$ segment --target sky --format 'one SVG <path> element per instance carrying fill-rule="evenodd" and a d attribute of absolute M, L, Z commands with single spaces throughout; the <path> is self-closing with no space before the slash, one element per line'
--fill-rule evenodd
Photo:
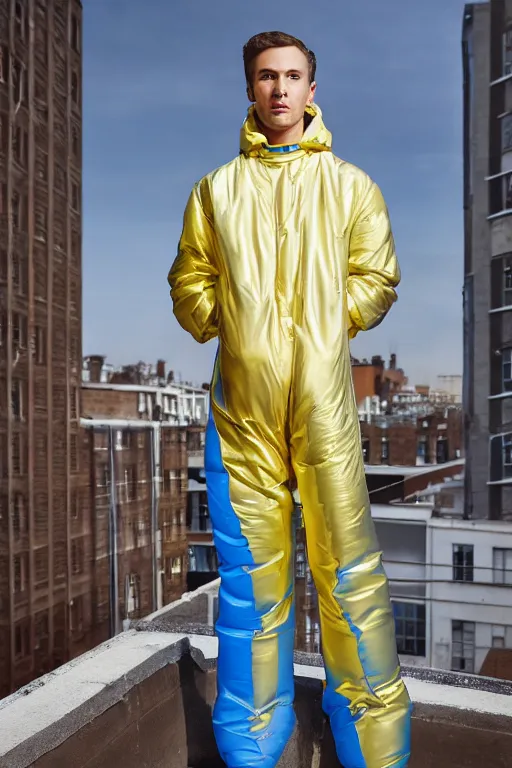
<path fill-rule="evenodd" d="M 172 312 L 166 275 L 175 257 L 186 201 L 195 181 L 238 154 L 240 128 L 247 110 L 241 46 L 255 33 L 276 28 L 302 38 L 318 57 L 316 100 L 334 137 L 334 154 L 363 168 L 380 185 L 389 207 L 402 273 L 398 302 L 380 327 L 358 336 L 351 345 L 355 357 L 396 354 L 411 382 L 435 384 L 437 375 L 462 372 L 462 281 L 463 277 L 461 32 L 463 3 L 458 0 L 314 0 L 246 2 L 242 0 L 88 0 L 84 5 L 83 246 L 84 354 L 104 354 L 113 365 L 163 358 L 180 379 L 200 383 L 209 381 L 217 342 L 199 345 L 178 326 Z"/>

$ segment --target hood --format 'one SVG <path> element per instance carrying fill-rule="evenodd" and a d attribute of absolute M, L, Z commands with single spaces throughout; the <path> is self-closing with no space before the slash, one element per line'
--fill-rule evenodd
<path fill-rule="evenodd" d="M 331 151 L 332 141 L 332 136 L 323 123 L 321 109 L 315 104 L 306 106 L 306 113 L 311 119 L 300 142 L 298 151 L 308 152 Z M 254 104 L 249 108 L 247 117 L 242 126 L 240 140 L 240 151 L 247 156 L 256 157 L 264 157 L 272 160 L 277 159 L 276 154 L 269 151 L 266 137 L 260 130 L 257 123 Z M 296 152 L 291 153 L 296 157 Z"/>

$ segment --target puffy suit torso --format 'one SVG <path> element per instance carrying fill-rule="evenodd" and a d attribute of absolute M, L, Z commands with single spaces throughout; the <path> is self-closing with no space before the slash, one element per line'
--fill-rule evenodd
<path fill-rule="evenodd" d="M 289 490 L 290 466 L 295 473 L 302 503 L 310 564 L 318 592 L 327 685 L 323 706 L 330 716 L 339 756 L 346 768 L 404 768 L 408 758 L 409 698 L 400 677 L 387 583 L 371 517 L 363 463 L 357 409 L 352 385 L 349 338 L 380 323 L 395 299 L 400 276 L 386 207 L 379 189 L 364 172 L 334 156 L 318 107 L 311 107 L 309 128 L 299 146 L 268 147 L 251 112 L 243 127 L 240 157 L 205 177 L 195 188 L 188 202 L 178 256 L 170 272 L 171 293 L 178 322 L 200 342 L 219 337 L 219 349 L 211 388 L 211 416 L 207 432 L 206 466 L 209 505 L 220 562 L 219 691 L 214 718 L 218 747 L 229 768 L 274 768 L 293 727 L 293 568 L 292 499 Z"/>

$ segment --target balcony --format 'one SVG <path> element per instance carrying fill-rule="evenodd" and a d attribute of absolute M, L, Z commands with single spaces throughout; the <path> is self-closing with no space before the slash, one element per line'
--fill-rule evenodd
<path fill-rule="evenodd" d="M 211 724 L 211 707 L 215 694 L 216 641 L 208 624 L 216 588 L 215 584 L 193 593 L 101 646 L 35 682 L 0 703 L 0 767 L 5 768 L 105 768 L 113 764 L 131 768 L 223 768 L 216 751 Z M 506 768 L 512 753 L 512 684 L 486 678 L 407 668 L 403 669 L 415 707 L 413 726 L 413 754 L 409 768 Z M 334 754 L 333 741 L 320 707 L 323 671 L 319 654 L 295 654 L 297 728 L 279 768 L 335 768 L 339 765 Z"/>

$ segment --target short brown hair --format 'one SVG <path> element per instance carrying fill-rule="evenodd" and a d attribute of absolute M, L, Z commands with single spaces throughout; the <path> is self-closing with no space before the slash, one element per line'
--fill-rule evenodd
<path fill-rule="evenodd" d="M 254 36 L 244 45 L 243 52 L 244 67 L 246 80 L 248 85 L 252 86 L 253 70 L 253 65 L 254 61 L 258 55 L 266 50 L 273 48 L 290 47 L 297 47 L 306 57 L 308 61 L 310 83 L 314 83 L 316 72 L 316 57 L 313 51 L 309 50 L 305 44 L 299 39 L 285 33 L 277 31 L 259 33 Z"/>

